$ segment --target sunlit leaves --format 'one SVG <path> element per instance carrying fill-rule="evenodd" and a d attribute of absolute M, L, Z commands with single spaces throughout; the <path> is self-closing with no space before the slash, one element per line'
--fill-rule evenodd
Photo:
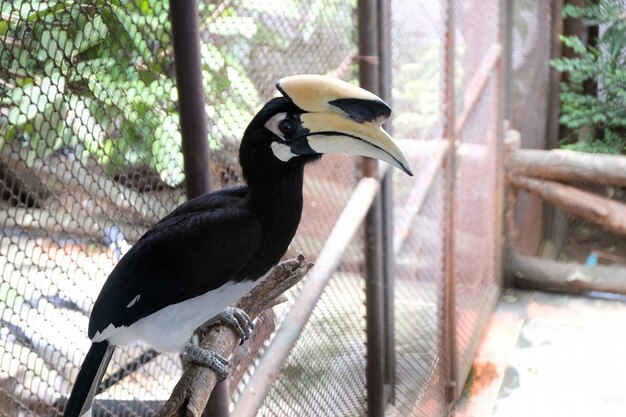
<path fill-rule="evenodd" d="M 575 18 L 584 18 L 586 22 L 599 25 L 600 29 L 596 45 L 587 45 L 576 36 L 565 36 L 561 37 L 564 46 L 574 52 L 574 56 L 550 61 L 553 67 L 567 75 L 566 82 L 561 84 L 561 123 L 580 135 L 581 140 L 574 143 L 568 138 L 564 138 L 564 146 L 573 149 L 597 152 L 624 153 L 626 148 L 626 22 L 620 0 L 601 0 L 596 3 L 587 2 L 582 8 L 569 4 L 564 7 L 563 16 Z M 594 132 L 593 136 L 588 138 L 590 132 Z"/>
<path fill-rule="evenodd" d="M 118 2 L 99 2 L 88 4 L 69 2 L 33 2 L 19 1 L 9 5 L 3 1 L 0 29 L 5 36 L 0 57 L 0 78 L 12 80 L 4 84 L 8 90 L 0 96 L 0 115 L 4 115 L 6 122 L 0 125 L 0 135 L 6 140 L 20 139 L 30 142 L 34 148 L 48 147 L 48 153 L 64 144 L 74 147 L 79 153 L 83 149 L 103 164 L 116 166 L 144 163 L 168 172 L 173 185 L 181 181 L 180 171 L 174 164 L 181 166 L 178 130 L 175 114 L 176 104 L 173 99 L 174 81 L 160 72 L 172 62 L 169 55 L 156 56 L 154 48 L 160 48 L 159 42 L 169 42 L 167 10 L 159 1 L 135 1 L 135 5 Z M 163 128 L 164 120 L 168 122 L 167 128 Z"/>

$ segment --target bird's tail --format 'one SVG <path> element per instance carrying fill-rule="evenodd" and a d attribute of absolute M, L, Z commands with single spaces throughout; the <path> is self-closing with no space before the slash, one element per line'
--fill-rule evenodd
<path fill-rule="evenodd" d="M 91 347 L 87 354 L 78 374 L 68 401 L 66 404 L 63 417 L 90 417 L 93 400 L 97 392 L 99 384 L 103 377 L 115 347 L 106 341 L 92 343 Z"/>

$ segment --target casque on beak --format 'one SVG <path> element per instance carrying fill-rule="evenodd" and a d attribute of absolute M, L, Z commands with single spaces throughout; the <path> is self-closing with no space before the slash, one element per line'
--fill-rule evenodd
<path fill-rule="evenodd" d="M 306 139 L 306 147 L 301 144 L 291 150 L 297 154 L 316 153 L 343 153 L 380 159 L 400 169 L 409 175 L 413 175 L 405 156 L 382 126 L 391 114 L 391 109 L 385 102 L 372 93 L 354 85 L 331 77 L 310 74 L 286 77 L 277 81 L 276 86 L 283 96 L 305 112 L 300 115 L 300 128 L 303 132 L 302 139 Z"/>

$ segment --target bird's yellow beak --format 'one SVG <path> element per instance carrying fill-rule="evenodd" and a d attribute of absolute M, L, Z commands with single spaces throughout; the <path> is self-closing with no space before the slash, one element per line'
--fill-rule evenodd
<path fill-rule="evenodd" d="M 413 175 L 404 155 L 387 132 L 381 127 L 391 114 L 391 110 L 385 102 L 370 92 L 346 82 L 330 77 L 318 75 L 297 75 L 281 79 L 275 84 L 283 96 L 305 112 L 300 115 L 301 128 L 305 131 L 308 148 L 317 153 L 343 153 L 374 158 L 384 161 L 400 169 L 409 175 Z"/>

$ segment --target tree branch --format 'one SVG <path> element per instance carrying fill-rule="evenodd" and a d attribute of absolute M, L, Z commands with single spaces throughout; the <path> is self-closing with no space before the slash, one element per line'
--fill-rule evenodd
<path fill-rule="evenodd" d="M 513 176 L 528 176 L 557 181 L 592 183 L 598 184 L 620 186 L 626 186 L 626 157 L 618 155 L 596 154 L 590 154 L 565 150 L 550 150 L 518 149 L 513 152 L 511 171 Z"/>
<path fill-rule="evenodd" d="M 255 319 L 262 311 L 286 300 L 283 293 L 295 285 L 303 278 L 313 265 L 312 263 L 304 263 L 304 256 L 300 255 L 296 258 L 287 260 L 277 265 L 268 277 L 245 296 L 238 301 L 235 306 L 247 312 L 251 319 Z M 186 369 L 173 391 L 169 399 L 158 413 L 156 417 L 172 417 L 176 416 L 195 417 L 201 417 L 210 395 L 217 382 L 217 375 L 212 369 L 200 366 L 191 365 Z M 239 342 L 238 336 L 228 325 L 216 324 L 209 329 L 201 343 L 202 347 L 213 351 L 224 357 L 229 357 Z"/>
<path fill-rule="evenodd" d="M 626 235 L 626 205 L 622 203 L 570 186 L 550 181 L 518 176 L 512 176 L 509 183 L 515 187 L 529 192 L 541 197 L 550 203 L 568 212 L 596 223 L 615 233 Z"/>

